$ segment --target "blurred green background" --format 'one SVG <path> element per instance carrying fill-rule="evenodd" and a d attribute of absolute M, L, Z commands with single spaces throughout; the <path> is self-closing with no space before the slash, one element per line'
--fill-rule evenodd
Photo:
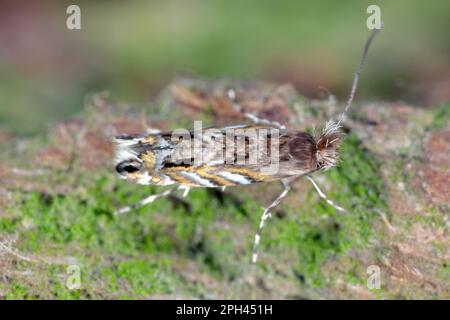
<path fill-rule="evenodd" d="M 385 28 L 371 51 L 358 98 L 366 100 L 403 100 L 416 105 L 432 106 L 450 98 L 450 44 L 448 34 L 450 27 L 450 1 L 440 1 L 283 1 L 253 0 L 201 1 L 180 0 L 176 1 L 71 1 L 81 6 L 82 29 L 70 31 L 66 27 L 68 1 L 1 1 L 0 8 L 0 129 L 23 135 L 43 133 L 51 124 L 74 115 L 82 108 L 86 95 L 106 89 L 110 91 L 112 99 L 151 109 L 151 99 L 179 72 L 186 72 L 203 77 L 217 77 L 222 76 L 293 83 L 299 91 L 309 97 L 319 97 L 323 92 L 318 87 L 325 87 L 341 100 L 345 99 L 368 31 L 365 26 L 367 17 L 366 9 L 369 4 L 380 5 Z"/>
<path fill-rule="evenodd" d="M 445 216 L 438 207 L 429 205 L 435 194 L 446 195 L 446 165 L 438 169 L 426 159 L 445 159 L 445 135 L 433 132 L 448 124 L 450 92 L 450 1 L 272 1 L 264 0 L 92 1 L 0 1 L 0 148 L 0 154 L 9 160 L 0 162 L 0 240 L 26 255 L 49 263 L 30 263 L 11 254 L 0 255 L 0 298 L 29 298 L 243 298 L 446 298 L 449 269 L 446 257 Z M 379 4 L 385 27 L 372 46 L 356 99 L 360 108 L 386 121 L 386 126 L 372 126 L 368 139 L 376 145 L 368 150 L 357 123 L 351 129 L 343 148 L 341 165 L 317 178 L 329 197 L 350 211 L 348 215 L 338 215 L 304 182 L 276 214 L 264 236 L 261 251 L 265 257 L 254 277 L 246 267 L 261 207 L 277 192 L 275 183 L 228 189 L 225 197 L 213 190 L 193 189 L 186 203 L 179 199 L 157 202 L 120 218 L 112 216 L 112 211 L 160 191 L 118 180 L 109 166 L 110 156 L 104 143 L 109 119 L 99 108 L 82 110 L 94 94 L 107 89 L 114 105 L 128 104 L 148 110 L 148 116 L 158 113 L 157 96 L 179 72 L 209 79 L 224 77 L 293 83 L 300 93 L 311 98 L 328 98 L 322 86 L 345 102 L 367 36 L 367 5 Z M 366 267 L 374 263 L 386 266 L 382 291 L 366 291 Z M 67 264 L 74 261 L 82 267 L 82 290 L 69 290 L 64 284 Z M 75 3 L 81 7 L 81 30 L 66 29 L 66 6 Z M 420 148 L 428 141 L 434 141 L 432 153 L 423 157 Z M 70 122 L 51 128 L 53 124 L 78 115 L 84 122 Z M 313 113 L 314 104 L 304 103 L 305 111 Z M 79 140 L 78 128 L 85 128 L 87 133 Z M 386 213 L 389 228 L 385 228 L 382 213 Z M 414 107 L 410 108 L 396 101 L 405 101 Z M 42 175 L 29 169 L 45 169 Z M 182 124 L 167 124 L 175 128 Z"/>

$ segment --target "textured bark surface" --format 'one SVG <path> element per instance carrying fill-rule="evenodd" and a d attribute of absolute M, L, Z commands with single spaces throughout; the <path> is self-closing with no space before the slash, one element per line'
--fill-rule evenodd
<path fill-rule="evenodd" d="M 450 298 L 449 236 L 450 178 L 450 104 L 426 109 L 398 103 L 356 103 L 345 124 L 346 135 L 341 166 L 316 176 L 322 188 L 348 211 L 343 217 L 324 204 L 306 181 L 299 180 L 286 200 L 269 222 L 262 239 L 262 256 L 259 264 L 253 268 L 249 265 L 252 241 L 262 206 L 268 204 L 281 188 L 275 183 L 228 189 L 225 193 L 197 189 L 188 198 L 172 197 L 118 218 L 111 215 L 115 208 L 131 203 L 158 189 L 131 185 L 118 181 L 111 165 L 112 150 L 111 137 L 119 133 L 138 134 L 151 127 L 165 130 L 192 126 L 192 119 L 203 119 L 204 125 L 217 126 L 246 123 L 245 119 L 233 109 L 224 92 L 232 86 L 245 110 L 296 129 L 320 129 L 330 117 L 335 117 L 343 107 L 331 98 L 324 101 L 308 101 L 299 95 L 292 86 L 253 82 L 238 82 L 225 79 L 213 81 L 181 78 L 174 80 L 152 105 L 144 111 L 109 101 L 106 94 L 94 95 L 81 115 L 50 128 L 47 138 L 19 139 L 8 133 L 1 133 L 0 196 L 0 297 L 59 298 L 336 298 L 366 299 L 387 298 Z M 80 265 L 82 274 L 81 290 L 70 290 L 66 287 L 67 265 Z M 372 289 L 367 286 L 369 265 L 380 269 L 381 289 Z"/>

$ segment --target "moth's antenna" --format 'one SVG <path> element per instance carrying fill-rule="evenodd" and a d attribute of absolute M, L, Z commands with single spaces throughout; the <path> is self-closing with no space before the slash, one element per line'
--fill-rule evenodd
<path fill-rule="evenodd" d="M 360 62 L 359 66 L 354 76 L 352 87 L 347 103 L 344 110 L 339 117 L 337 124 L 338 125 L 340 125 L 347 113 L 352 104 L 355 94 L 357 88 L 361 73 L 363 69 L 368 51 L 372 41 L 376 35 L 381 29 L 374 29 L 372 33 L 370 35 L 365 44 L 362 56 Z"/>

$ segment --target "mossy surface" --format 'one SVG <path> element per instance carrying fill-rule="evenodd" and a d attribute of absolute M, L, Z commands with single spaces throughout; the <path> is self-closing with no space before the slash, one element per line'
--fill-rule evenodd
<path fill-rule="evenodd" d="M 259 263 L 255 266 L 250 264 L 253 241 L 262 210 L 282 189 L 276 182 L 229 188 L 225 191 L 193 188 L 186 199 L 177 194 L 120 216 L 112 214 L 117 208 L 134 203 L 150 194 L 161 192 L 161 188 L 136 185 L 118 179 L 110 163 L 112 155 L 107 146 L 110 137 L 103 132 L 112 124 L 124 126 L 123 133 L 130 129 L 142 131 L 142 116 L 132 110 L 124 111 L 101 101 L 100 108 L 90 104 L 78 119 L 60 124 L 50 132 L 48 139 L 28 139 L 21 151 L 10 148 L 3 153 L 0 172 L 5 183 L 0 186 L 0 240 L 5 247 L 0 248 L 0 297 L 8 299 L 27 298 L 90 299 L 243 298 L 438 298 L 448 296 L 448 264 L 444 258 L 448 247 L 444 204 L 439 203 L 439 184 L 433 183 L 442 158 L 439 141 L 444 139 L 448 110 L 445 106 L 428 112 L 400 105 L 361 106 L 359 116 L 351 121 L 343 143 L 341 161 L 336 168 L 313 175 L 328 197 L 346 209 L 345 213 L 338 212 L 321 199 L 307 179 L 299 179 L 288 196 L 266 224 L 261 242 Z M 207 116 L 212 125 L 220 117 L 212 117 L 223 102 L 205 95 L 197 96 L 196 81 L 185 91 L 164 127 L 189 121 L 179 111 L 200 97 L 205 100 L 205 110 L 196 118 Z M 324 123 L 327 108 L 314 108 L 292 90 L 286 90 L 284 101 L 302 101 L 294 108 L 286 102 L 302 124 Z M 434 139 L 426 156 L 418 143 L 411 144 L 411 151 L 402 151 L 408 141 L 403 136 L 393 135 L 386 145 L 387 130 L 411 128 L 410 119 L 423 119 L 411 132 L 413 140 Z M 380 289 L 368 288 L 368 270 L 371 265 L 381 269 L 382 285 Z M 74 266 L 80 273 L 80 288 L 70 287 Z M 32 170 L 43 167 L 43 172 Z"/>
<path fill-rule="evenodd" d="M 174 272 L 174 264 L 194 263 L 199 269 L 194 272 L 200 276 L 205 274 L 217 283 L 238 281 L 249 264 L 253 237 L 263 203 L 258 203 L 244 188 L 239 187 L 240 201 L 236 201 L 236 193 L 220 195 L 213 190 L 193 189 L 187 199 L 164 199 L 119 217 L 112 215 L 115 208 L 135 202 L 149 194 L 160 191 L 155 187 L 143 187 L 116 180 L 115 175 L 105 170 L 93 174 L 79 177 L 77 185 L 69 194 L 53 195 L 36 192 L 25 193 L 17 191 L 15 195 L 16 201 L 7 210 L 7 216 L 0 218 L 0 231 L 3 236 L 16 236 L 19 240 L 16 247 L 19 251 L 28 253 L 41 262 L 31 263 L 22 260 L 15 266 L 16 272 L 39 272 L 25 282 L 10 281 L 2 284 L 6 298 L 130 298 L 161 296 L 219 297 L 219 293 L 212 292 L 198 284 L 191 283 L 186 277 Z M 346 214 L 339 214 L 321 200 L 311 188 L 304 202 L 295 207 L 286 206 L 287 215 L 283 218 L 275 217 L 269 222 L 263 238 L 261 250 L 264 258 L 258 268 L 261 276 L 273 273 L 272 261 L 287 259 L 290 253 L 289 268 L 281 282 L 290 281 L 313 288 L 320 288 L 324 286 L 321 264 L 331 257 L 338 258 L 353 248 L 365 246 L 370 236 L 373 218 L 377 216 L 375 210 L 386 207 L 383 183 L 377 172 L 377 164 L 361 146 L 355 136 L 349 136 L 344 145 L 342 162 L 337 169 L 317 174 L 329 182 L 328 195 L 349 210 Z M 65 286 L 67 266 L 76 264 L 81 268 L 82 289 L 70 290 Z M 228 297 L 242 297 L 238 291 L 229 293 Z M 289 197 L 295 198 L 297 192 L 293 191 Z"/>

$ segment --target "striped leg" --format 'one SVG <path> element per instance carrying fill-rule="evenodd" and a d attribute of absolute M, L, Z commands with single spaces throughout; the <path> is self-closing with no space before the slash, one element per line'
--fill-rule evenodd
<path fill-rule="evenodd" d="M 291 189 L 290 184 L 291 180 L 282 180 L 284 188 L 282 192 L 269 206 L 265 208 L 262 214 L 260 219 L 260 223 L 256 234 L 255 235 L 253 250 L 252 255 L 252 263 L 256 263 L 258 258 L 258 253 L 261 236 L 263 230 L 267 219 L 271 218 L 271 211 L 276 208 L 287 195 Z"/>
<path fill-rule="evenodd" d="M 322 191 L 312 177 L 308 175 L 306 175 L 306 177 L 312 184 L 316 190 L 319 196 L 323 199 L 330 205 L 337 210 L 341 212 L 345 212 L 346 210 L 333 202 L 332 200 L 328 199 L 328 198 L 324 192 L 322 192 Z"/>
<path fill-rule="evenodd" d="M 187 197 L 187 195 L 188 195 L 190 191 L 190 187 L 179 187 L 179 189 L 184 189 L 183 193 L 182 197 L 183 195 L 183 198 Z"/>
<path fill-rule="evenodd" d="M 280 129 L 285 129 L 285 126 L 275 121 L 272 121 L 265 119 L 260 118 L 254 114 L 247 112 L 245 112 L 240 104 L 237 100 L 236 93 L 234 89 L 229 89 L 227 92 L 228 99 L 230 100 L 232 104 L 234 109 L 238 112 L 242 113 L 246 118 L 250 120 L 256 124 L 268 125 L 277 127 Z"/>
<path fill-rule="evenodd" d="M 151 195 L 147 197 L 132 205 L 119 209 L 114 212 L 114 215 L 117 216 L 142 207 L 148 204 L 153 202 L 158 199 L 168 196 L 178 189 L 179 188 L 172 188 L 158 194 Z"/>

